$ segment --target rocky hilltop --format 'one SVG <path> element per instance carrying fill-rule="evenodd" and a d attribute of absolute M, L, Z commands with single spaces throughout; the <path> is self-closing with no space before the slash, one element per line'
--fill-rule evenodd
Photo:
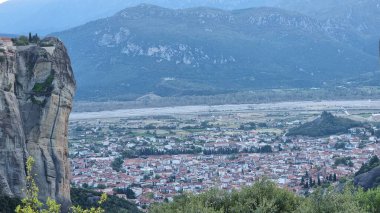
<path fill-rule="evenodd" d="M 14 46 L 11 40 L 4 38 L 0 38 L 0 159 L 0 195 L 12 197 L 23 197 L 25 186 L 25 164 L 27 156 L 32 156 L 35 160 L 34 170 L 36 182 L 40 190 L 40 199 L 45 200 L 50 197 L 56 200 L 61 204 L 64 211 L 70 206 L 70 170 L 68 158 L 67 128 L 69 115 L 72 108 L 72 101 L 76 86 L 70 60 L 65 47 L 62 42 L 55 38 L 46 38 L 38 45 Z"/>
<path fill-rule="evenodd" d="M 290 129 L 287 134 L 289 136 L 296 136 L 298 135 L 314 137 L 321 137 L 339 134 L 349 133 L 348 132 L 350 128 L 359 127 L 365 126 L 361 123 L 347 118 L 339 117 L 333 115 L 327 112 L 322 112 L 321 116 L 310 122 L 305 123 L 301 126 Z"/>

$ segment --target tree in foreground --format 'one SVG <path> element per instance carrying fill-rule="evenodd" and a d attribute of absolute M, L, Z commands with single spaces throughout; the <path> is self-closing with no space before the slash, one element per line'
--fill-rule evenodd
<path fill-rule="evenodd" d="M 262 180 L 249 187 L 244 188 L 240 191 L 232 191 L 231 193 L 224 191 L 215 189 L 199 195 L 184 194 L 174 199 L 174 202 L 170 203 L 153 205 L 149 212 L 154 213 L 172 213 L 179 212 L 192 213 L 205 212 L 209 213 L 240 212 L 294 212 L 300 205 L 303 198 L 297 196 L 290 191 L 278 188 L 275 184 L 267 180 Z"/>
<path fill-rule="evenodd" d="M 98 208 L 93 207 L 90 209 L 83 209 L 83 208 L 79 206 L 74 206 L 76 207 L 72 207 L 72 212 L 75 213 L 102 213 L 106 212 L 100 207 L 96 207 Z M 98 201 L 99 205 L 103 204 L 107 199 L 107 196 L 104 192 L 101 196 L 100 200 Z"/>
<path fill-rule="evenodd" d="M 15 212 L 18 213 L 59 213 L 60 211 L 60 205 L 50 198 L 47 199 L 46 205 L 47 209 L 42 209 L 44 204 L 40 201 L 38 199 L 39 188 L 37 186 L 34 180 L 32 173 L 32 169 L 35 162 L 33 158 L 29 157 L 27 160 L 27 170 L 26 183 L 27 187 L 26 192 L 26 197 L 22 200 L 22 204 L 17 206 Z"/>
<path fill-rule="evenodd" d="M 34 178 L 32 174 L 32 169 L 35 161 L 32 157 L 28 157 L 26 166 L 27 170 L 26 169 L 27 174 L 26 179 L 26 197 L 22 201 L 21 205 L 18 205 L 15 210 L 16 213 L 60 213 L 60 204 L 57 204 L 55 200 L 48 198 L 45 204 L 38 199 L 39 189 L 35 182 Z M 100 207 L 88 209 L 83 209 L 78 206 L 72 208 L 72 213 L 104 213 L 104 210 Z M 103 204 L 107 199 L 107 195 L 103 192 L 99 201 L 99 205 Z"/>
<path fill-rule="evenodd" d="M 262 180 L 249 187 L 244 188 L 240 191 L 234 191 L 230 192 L 214 189 L 199 195 L 184 194 L 176 198 L 171 203 L 155 204 L 149 210 L 150 213 L 176 213 L 180 212 L 189 213 L 239 213 L 243 212 L 252 213 L 307 213 L 376 213 L 380 212 L 380 188 L 373 189 L 365 191 L 360 188 L 356 188 L 351 184 L 347 184 L 342 191 L 332 187 L 328 188 L 317 188 L 310 196 L 306 197 L 298 196 L 294 193 L 276 186 L 276 184 L 267 180 Z"/>

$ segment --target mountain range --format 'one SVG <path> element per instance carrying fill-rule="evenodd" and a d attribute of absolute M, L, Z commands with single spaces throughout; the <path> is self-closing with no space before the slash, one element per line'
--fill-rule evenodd
<path fill-rule="evenodd" d="M 357 78 L 364 82 L 363 76 L 373 76 L 377 68 L 377 43 L 369 49 L 363 48 L 366 42 L 359 33 L 351 28 L 342 29 L 324 21 L 296 12 L 270 7 L 263 7 L 228 11 L 210 8 L 172 9 L 146 4 L 142 4 L 135 7 L 125 9 L 108 18 L 100 19 L 68 30 L 52 34 L 63 40 L 69 49 L 79 85 L 77 99 L 98 99 L 108 97 L 113 99 L 132 100 L 149 93 L 162 96 L 209 95 L 239 91 L 247 91 L 256 89 L 322 87 L 354 84 Z"/>
<path fill-rule="evenodd" d="M 25 34 L 30 31 L 37 32 L 41 34 L 46 34 L 71 28 L 96 19 L 108 17 L 121 10 L 128 7 L 132 7 L 144 3 L 148 3 L 170 8 L 183 8 L 204 6 L 228 9 L 233 9 L 267 5 L 264 0 L 182 0 L 180 1 L 168 0 L 83 0 L 9 0 L 0 4 L 0 20 L 7 20 L 7 22 L 0 22 L 0 28 L 2 33 Z M 24 14 L 17 16 L 13 14 Z"/>
<path fill-rule="evenodd" d="M 129 1 L 117 0 L 10 0 L 0 5 L 0 19 L 9 21 L 0 23 L 1 33 L 25 34 L 30 31 L 58 36 L 68 45 L 79 84 L 77 100 L 95 100 L 104 99 L 133 100 L 148 94 L 163 96 L 205 95 L 273 88 L 304 88 L 344 86 L 379 86 L 378 55 L 378 36 L 380 32 L 380 6 L 377 0 L 346 1 L 332 0 L 269 0 L 186 0 L 182 1 L 162 0 L 133 0 Z M 160 5 L 139 4 L 143 2 Z M 18 13 L 23 16 L 13 16 Z"/>
<path fill-rule="evenodd" d="M 232 10 L 255 7 L 276 7 L 288 10 L 296 11 L 315 18 L 333 23 L 343 24 L 361 31 L 370 31 L 379 32 L 379 23 L 380 17 L 379 12 L 380 8 L 378 0 L 348 0 L 344 1 L 336 0 L 184 0 L 180 1 L 168 0 L 130 0 L 126 1 L 120 0 L 83 0 L 79 1 L 75 0 L 9 0 L 4 3 L 0 3 L 0 19 L 8 22 L 0 22 L 0 29 L 2 29 L 3 33 L 24 34 L 30 31 L 38 32 L 44 34 L 63 30 L 80 25 L 93 20 L 110 16 L 122 9 L 135 6 L 144 3 L 152 4 L 172 9 L 198 7 L 210 7 L 228 10 Z M 16 16 L 13 14 L 24 14 L 21 16 Z"/>

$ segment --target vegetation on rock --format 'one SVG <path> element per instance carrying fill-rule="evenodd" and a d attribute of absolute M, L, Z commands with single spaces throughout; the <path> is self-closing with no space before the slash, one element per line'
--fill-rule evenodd
<path fill-rule="evenodd" d="M 47 199 L 46 203 L 42 203 L 38 198 L 39 193 L 39 189 L 34 179 L 34 176 L 32 172 L 35 161 L 32 157 L 28 157 L 26 165 L 26 173 L 27 171 L 26 181 L 27 187 L 25 191 L 26 197 L 21 200 L 21 204 L 18 205 L 15 210 L 16 213 L 61 213 L 60 207 L 61 208 L 60 204 L 57 204 L 56 201 L 50 198 Z M 92 207 L 89 209 L 84 209 L 80 206 L 75 206 L 70 209 L 74 213 L 104 213 L 105 211 L 100 207 L 107 199 L 107 195 L 104 193 L 102 193 L 98 202 L 98 207 Z"/>
<path fill-rule="evenodd" d="M 36 34 L 32 36 L 32 35 L 33 34 L 29 33 L 28 37 L 23 35 L 18 37 L 19 38 L 12 38 L 12 42 L 13 42 L 15 46 L 26 46 L 30 44 L 38 44 L 40 41 L 40 39 L 38 35 Z"/>
<path fill-rule="evenodd" d="M 32 169 L 35 162 L 33 158 L 29 157 L 27 160 L 26 169 L 27 174 L 26 179 L 27 188 L 26 191 L 26 197 L 22 200 L 22 204 L 17 206 L 15 212 L 18 213 L 59 213 L 60 211 L 60 205 L 50 198 L 49 197 L 46 203 L 46 209 L 43 208 L 44 204 L 38 199 L 39 189 L 37 185 L 34 180 L 34 176 L 32 173 Z"/>
<path fill-rule="evenodd" d="M 54 75 L 52 74 L 50 74 L 44 82 L 40 83 L 36 83 L 33 88 L 34 89 L 32 89 L 34 93 L 39 94 L 44 94 L 49 92 L 50 89 L 51 91 L 51 87 L 54 79 Z"/>
<path fill-rule="evenodd" d="M 21 36 L 17 38 L 13 38 L 12 40 L 14 44 L 14 45 L 19 46 L 24 46 L 29 45 L 29 41 L 27 37 L 25 36 Z"/>

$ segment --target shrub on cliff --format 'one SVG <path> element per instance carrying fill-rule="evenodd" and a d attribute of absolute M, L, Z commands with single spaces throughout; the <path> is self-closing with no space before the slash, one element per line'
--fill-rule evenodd
<path fill-rule="evenodd" d="M 35 162 L 33 158 L 29 157 L 27 160 L 26 169 L 27 174 L 26 179 L 26 183 L 27 187 L 25 192 L 26 196 L 23 200 L 22 198 L 21 204 L 16 207 L 15 212 L 18 213 L 60 213 L 60 205 L 50 198 L 48 198 L 46 204 L 43 203 L 38 199 L 39 189 L 35 181 L 32 173 L 32 169 Z M 102 193 L 100 200 L 98 201 L 99 207 L 93 207 L 89 209 L 84 209 L 79 206 L 75 206 L 70 210 L 74 213 L 102 213 L 106 212 L 99 206 L 107 200 L 107 195 Z"/>
<path fill-rule="evenodd" d="M 21 36 L 17 38 L 12 38 L 12 40 L 14 44 L 14 45 L 19 46 L 24 46 L 29 45 L 29 39 L 25 36 Z"/>

